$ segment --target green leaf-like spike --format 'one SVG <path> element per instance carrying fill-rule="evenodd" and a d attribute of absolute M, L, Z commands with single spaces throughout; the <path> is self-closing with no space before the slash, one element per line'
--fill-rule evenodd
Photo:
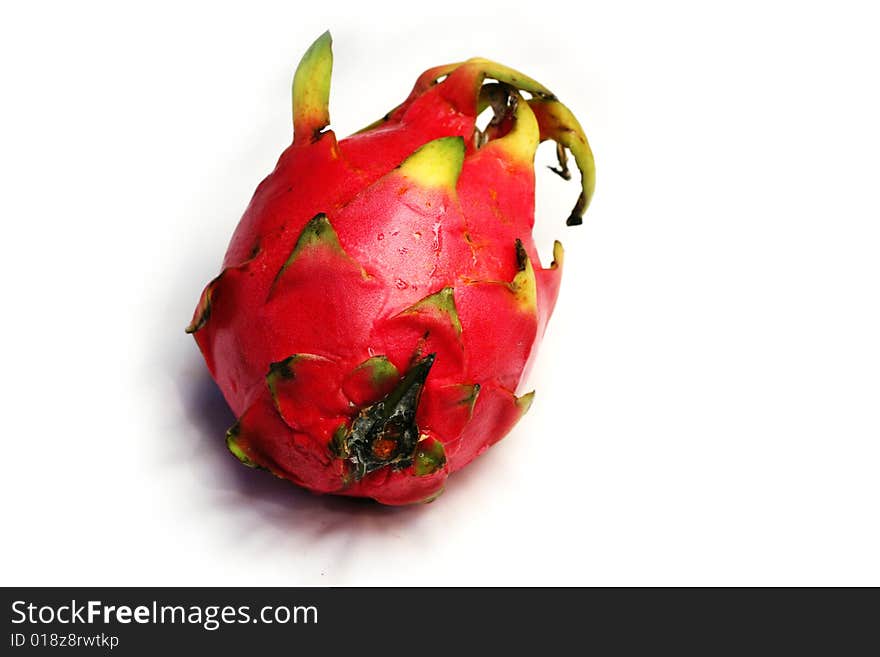
<path fill-rule="evenodd" d="M 210 317 L 212 309 L 214 289 L 217 283 L 226 271 L 224 271 L 212 280 L 208 284 L 203 291 L 193 318 L 191 322 L 184 331 L 188 334 L 192 334 L 204 327 Z"/>
<path fill-rule="evenodd" d="M 288 258 L 285 262 L 285 266 L 289 265 L 303 250 L 319 245 L 325 245 L 344 253 L 339 242 L 338 236 L 324 213 L 319 213 L 308 222 L 301 233 L 293 250 Z"/>
<path fill-rule="evenodd" d="M 516 296 L 521 308 L 525 311 L 530 312 L 537 312 L 537 285 L 534 270 L 530 260 L 521 241 L 517 239 L 515 244 L 517 259 L 518 271 L 513 280 L 509 285 L 511 290 Z"/>
<path fill-rule="evenodd" d="M 340 424 L 332 435 L 329 446 L 331 453 L 337 458 L 343 459 L 348 458 L 349 454 L 347 445 L 345 440 L 348 432 L 347 424 Z"/>
<path fill-rule="evenodd" d="M 420 477 L 430 475 L 438 471 L 445 465 L 446 461 L 445 450 L 442 441 L 427 437 L 418 442 L 413 459 L 413 471 L 415 475 Z"/>
<path fill-rule="evenodd" d="M 530 408 L 534 400 L 535 390 L 518 397 L 516 397 L 515 402 L 516 406 L 520 409 L 521 416 L 526 414 Z"/>
<path fill-rule="evenodd" d="M 481 389 L 480 384 L 476 383 L 474 384 L 453 384 L 451 387 L 457 388 L 461 392 L 462 396 L 458 403 L 468 407 L 468 412 L 472 414 L 475 405 Z"/>
<path fill-rule="evenodd" d="M 212 315 L 214 304 L 219 290 L 228 283 L 230 277 L 234 278 L 243 275 L 262 252 L 257 244 L 252 250 L 250 257 L 240 264 L 223 269 L 218 275 L 207 284 L 202 293 L 192 319 L 190 323 L 185 330 L 188 334 L 196 333 L 204 327 Z"/>
<path fill-rule="evenodd" d="M 288 267 L 304 252 L 312 248 L 321 247 L 337 252 L 342 257 L 354 263 L 342 247 L 335 231 L 325 213 L 318 213 L 304 227 L 292 251 L 281 267 L 273 282 L 273 287 Z M 366 277 L 366 272 L 361 268 L 363 277 Z"/>
<path fill-rule="evenodd" d="M 329 359 L 316 355 L 304 353 L 305 354 L 294 354 L 280 361 L 270 363 L 268 372 L 265 379 L 274 406 L 283 417 L 277 394 L 277 386 L 280 381 L 288 381 L 294 379 L 297 375 L 297 364 L 301 361 L 321 361 L 329 363 Z"/>
<path fill-rule="evenodd" d="M 441 496 L 445 489 L 446 488 L 440 488 L 440 489 L 421 500 L 417 503 L 424 504 L 428 504 L 434 501 Z"/>
<path fill-rule="evenodd" d="M 550 90 L 531 78 L 511 68 L 485 58 L 475 57 L 464 62 L 464 66 L 472 66 L 478 68 L 484 77 L 489 77 L 516 88 L 530 93 L 539 98 L 555 99 L 554 95 Z"/>
<path fill-rule="evenodd" d="M 452 287 L 446 287 L 435 293 L 425 297 L 411 306 L 399 313 L 398 316 L 425 313 L 442 315 L 448 318 L 457 335 L 461 335 L 462 328 L 459 316 L 455 305 L 454 296 L 454 291 Z"/>
<path fill-rule="evenodd" d="M 265 378 L 267 386 L 276 409 L 278 409 L 277 392 L 277 384 L 279 380 L 288 380 L 294 377 L 292 365 L 299 356 L 295 354 L 283 360 L 270 363 L 269 370 Z"/>
<path fill-rule="evenodd" d="M 333 58 L 332 53 L 332 39 L 329 30 L 320 36 L 305 53 L 295 73 L 292 90 L 294 137 L 294 144 L 305 144 L 313 142 L 319 137 L 322 130 L 330 123 L 329 110 L 329 97 Z"/>
<path fill-rule="evenodd" d="M 390 381 L 397 381 L 400 377 L 399 371 L 387 357 L 383 355 L 371 357 L 359 365 L 356 370 L 368 373 L 372 381 L 377 387 L 384 385 Z"/>
<path fill-rule="evenodd" d="M 563 246 L 559 240 L 554 241 L 553 252 L 553 259 L 551 263 L 550 269 L 556 269 L 563 265 L 564 257 L 564 250 Z"/>
<path fill-rule="evenodd" d="M 238 443 L 238 437 L 240 428 L 238 422 L 227 431 L 226 438 L 226 442 L 228 450 L 245 465 L 252 468 L 258 467 L 256 463 L 250 459 Z"/>
<path fill-rule="evenodd" d="M 369 358 L 354 368 L 351 373 L 346 376 L 342 388 L 344 394 L 354 405 L 361 406 L 374 402 L 388 394 L 400 379 L 400 373 L 393 363 L 384 355 L 377 355 Z"/>
<path fill-rule="evenodd" d="M 566 222 L 568 226 L 581 224 L 583 216 L 589 205 L 595 189 L 596 177 L 594 157 L 588 141 L 581 125 L 567 107 L 554 99 L 533 98 L 529 103 L 539 125 L 541 141 L 551 139 L 570 150 L 581 173 L 581 192 L 575 206 Z M 563 159 L 565 151 L 560 151 L 560 170 L 556 172 L 565 177 L 567 170 Z"/>
<path fill-rule="evenodd" d="M 401 174 L 421 187 L 454 190 L 463 166 L 465 147 L 463 137 L 455 136 L 436 139 L 425 144 L 412 153 L 397 169 Z"/>

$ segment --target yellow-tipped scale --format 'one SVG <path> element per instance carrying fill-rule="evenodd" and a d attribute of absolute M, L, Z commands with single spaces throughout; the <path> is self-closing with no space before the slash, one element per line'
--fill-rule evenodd
<path fill-rule="evenodd" d="M 460 335 L 462 331 L 462 327 L 455 303 L 454 298 L 454 291 L 452 287 L 446 287 L 424 298 L 399 313 L 397 316 L 419 314 L 431 314 L 446 318 L 454 329 L 456 334 Z"/>
<path fill-rule="evenodd" d="M 398 171 L 406 178 L 418 185 L 425 188 L 443 188 L 454 190 L 463 165 L 465 149 L 464 140 L 458 136 L 440 138 L 426 143 L 414 152 L 398 167 Z"/>
<path fill-rule="evenodd" d="M 292 97 L 294 132 L 294 144 L 309 143 L 316 140 L 322 130 L 330 124 L 329 109 L 329 97 L 333 59 L 332 52 L 332 39 L 329 30 L 320 36 L 308 49 L 299 64 L 295 74 L 292 89 Z"/>
<path fill-rule="evenodd" d="M 522 161 L 529 164 L 533 163 L 536 151 L 540 141 L 540 133 L 538 124 L 534 114 L 527 102 L 515 91 L 513 97 L 516 103 L 514 114 L 514 124 L 511 130 L 503 137 L 490 141 L 485 148 L 502 148 L 512 159 Z"/>
<path fill-rule="evenodd" d="M 518 239 L 516 243 L 517 257 L 520 270 L 515 276 L 509 286 L 511 290 L 515 295 L 520 308 L 525 312 L 537 313 L 537 282 L 532 264 L 521 242 Z"/>

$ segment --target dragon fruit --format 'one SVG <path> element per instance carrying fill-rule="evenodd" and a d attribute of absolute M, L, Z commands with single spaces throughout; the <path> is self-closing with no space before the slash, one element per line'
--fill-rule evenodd
<path fill-rule="evenodd" d="M 379 121 L 340 142 L 329 128 L 328 102 L 332 61 L 330 34 L 325 32 L 305 53 L 293 81 L 293 143 L 281 155 L 275 169 L 258 187 L 233 236 L 220 274 L 205 287 L 187 332 L 193 333 L 212 375 L 238 419 L 225 438 L 230 451 L 247 466 L 260 467 L 315 492 L 367 497 L 393 505 L 433 500 L 443 489 L 447 478 L 505 436 L 531 405 L 533 394 L 516 395 L 532 363 L 559 291 L 564 250 L 557 241 L 550 266 L 542 268 L 531 235 L 534 219 L 534 157 L 539 141 L 555 140 L 560 166 L 553 169 L 568 180 L 567 152 L 571 152 L 581 173 L 581 192 L 567 224 L 580 224 L 594 188 L 594 160 L 580 124 L 546 87 L 508 67 L 480 58 L 433 68 L 420 75 L 409 97 Z M 490 107 L 495 116 L 484 130 L 477 128 L 477 116 Z"/>

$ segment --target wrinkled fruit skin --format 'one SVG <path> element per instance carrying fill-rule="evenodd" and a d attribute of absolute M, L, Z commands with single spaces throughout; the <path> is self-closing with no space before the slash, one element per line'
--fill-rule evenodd
<path fill-rule="evenodd" d="M 379 122 L 340 142 L 327 126 L 331 56 L 329 32 L 311 45 L 297 71 L 293 85 L 294 141 L 259 187 L 232 237 L 221 272 L 204 290 L 190 327 L 213 376 L 238 419 L 227 435 L 228 448 L 246 465 L 264 468 L 315 492 L 362 496 L 395 505 L 432 500 L 442 491 L 447 478 L 506 435 L 531 404 L 532 394 L 516 396 L 557 299 L 562 268 L 562 247 L 556 243 L 553 263 L 542 268 L 531 235 L 534 218 L 534 154 L 540 140 L 553 139 L 559 144 L 560 174 L 568 178 L 565 148 L 573 154 L 581 171 L 582 191 L 568 224 L 579 223 L 593 189 L 592 156 L 579 124 L 546 88 L 517 72 L 481 58 L 429 70 L 419 78 L 411 95 Z M 489 105 L 496 116 L 484 132 L 475 128 L 476 116 Z"/>

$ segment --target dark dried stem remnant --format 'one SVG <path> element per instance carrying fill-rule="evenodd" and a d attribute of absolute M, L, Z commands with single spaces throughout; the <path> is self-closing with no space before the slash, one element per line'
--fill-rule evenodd
<path fill-rule="evenodd" d="M 360 479 L 368 473 L 389 465 L 399 468 L 410 466 L 419 438 L 419 430 L 414 420 L 424 384 L 435 358 L 435 354 L 430 354 L 415 364 L 385 398 L 363 409 L 353 421 L 347 435 L 343 440 L 348 458 L 352 465 L 355 478 Z"/>

